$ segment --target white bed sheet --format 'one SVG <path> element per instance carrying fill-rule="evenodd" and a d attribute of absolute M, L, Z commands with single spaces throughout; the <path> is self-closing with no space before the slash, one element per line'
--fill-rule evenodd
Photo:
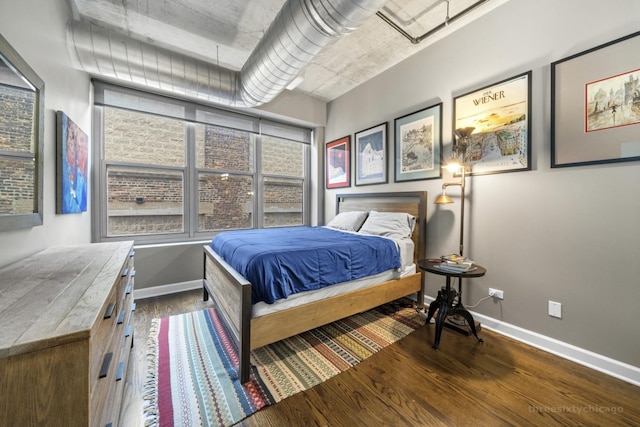
<path fill-rule="evenodd" d="M 317 290 L 303 292 L 291 295 L 285 299 L 279 300 L 272 304 L 260 302 L 252 306 L 252 318 L 258 317 L 300 305 L 339 295 L 352 291 L 361 289 L 394 279 L 408 276 L 416 273 L 416 265 L 412 263 L 401 270 L 395 269 L 386 271 L 373 276 L 369 276 L 352 281 L 340 283 Z"/>
<path fill-rule="evenodd" d="M 401 263 L 401 270 L 413 264 L 414 253 L 415 245 L 413 241 L 409 238 L 402 238 L 402 239 L 383 236 L 376 236 L 383 238 L 391 240 L 395 242 L 399 252 Z M 345 233 L 354 234 L 360 234 L 357 232 L 344 230 L 340 229 L 332 228 L 331 229 Z M 367 236 L 373 236 L 372 234 Z"/>

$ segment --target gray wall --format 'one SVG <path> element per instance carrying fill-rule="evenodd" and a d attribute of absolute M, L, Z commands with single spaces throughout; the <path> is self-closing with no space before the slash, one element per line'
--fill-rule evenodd
<path fill-rule="evenodd" d="M 203 246 L 204 242 L 190 244 L 154 245 L 139 246 L 135 248 L 136 281 L 135 286 L 137 290 L 163 285 L 169 285 L 194 281 L 201 281 L 203 277 L 204 262 Z"/>
<path fill-rule="evenodd" d="M 458 251 L 460 204 L 433 205 L 443 183 L 441 179 L 393 184 L 393 119 L 438 102 L 443 101 L 443 136 L 446 159 L 450 152 L 453 97 L 529 70 L 533 70 L 532 123 L 532 150 L 533 170 L 473 177 L 468 180 L 464 253 L 488 269 L 486 277 L 465 281 L 463 303 L 470 305 L 488 294 L 488 287 L 503 289 L 505 298 L 500 304 L 488 299 L 473 309 L 477 312 L 609 357 L 640 367 L 640 331 L 634 320 L 640 298 L 640 192 L 640 162 L 550 169 L 550 63 L 639 30 L 640 2 L 633 0 L 612 0 L 605 2 L 593 0 L 511 0 L 430 47 L 329 104 L 325 140 L 329 141 L 383 122 L 389 121 L 389 184 L 350 188 L 350 192 L 428 190 L 429 200 L 427 257 Z M 332 219 L 335 209 L 335 195 L 343 190 L 325 191 L 325 216 Z M 427 275 L 428 294 L 433 298 L 444 283 L 440 276 Z M 547 315 L 549 300 L 562 302 L 562 320 Z M 458 195 L 460 190 L 454 187 L 447 194 Z"/>

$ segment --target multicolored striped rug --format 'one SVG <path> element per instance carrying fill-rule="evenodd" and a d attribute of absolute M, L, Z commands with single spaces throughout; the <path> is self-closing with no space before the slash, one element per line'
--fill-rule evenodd
<path fill-rule="evenodd" d="M 410 305 L 396 302 L 373 309 L 255 350 L 251 354 L 252 371 L 248 383 L 240 384 L 237 373 L 237 351 L 215 310 L 211 308 L 206 310 L 154 319 L 150 335 L 149 368 L 145 394 L 146 426 L 229 426 L 245 418 L 260 409 L 320 383 L 355 365 L 383 348 L 407 335 L 425 323 L 423 318 Z"/>

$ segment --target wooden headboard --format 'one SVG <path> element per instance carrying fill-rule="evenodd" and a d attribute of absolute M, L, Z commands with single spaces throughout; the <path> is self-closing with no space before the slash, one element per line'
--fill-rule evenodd
<path fill-rule="evenodd" d="M 365 211 L 369 211 L 374 210 L 382 212 L 403 212 L 408 213 L 416 217 L 416 225 L 412 237 L 416 249 L 414 253 L 414 262 L 425 258 L 426 246 L 427 191 L 418 191 L 416 192 L 372 193 L 340 194 L 336 195 L 336 214 L 343 212 L 354 211 L 358 210 Z"/>

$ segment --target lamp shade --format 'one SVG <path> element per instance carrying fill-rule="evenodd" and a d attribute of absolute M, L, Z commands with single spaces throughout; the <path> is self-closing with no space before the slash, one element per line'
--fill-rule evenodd
<path fill-rule="evenodd" d="M 453 200 L 447 195 L 443 192 L 441 195 L 436 198 L 435 203 L 436 204 L 449 204 L 453 203 Z"/>

